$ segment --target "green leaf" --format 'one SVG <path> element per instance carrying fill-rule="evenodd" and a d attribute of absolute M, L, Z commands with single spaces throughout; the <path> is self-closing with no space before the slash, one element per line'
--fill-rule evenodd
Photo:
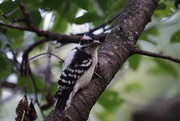
<path fill-rule="evenodd" d="M 179 76 L 177 69 L 169 62 L 164 61 L 166 60 L 154 59 L 157 64 L 162 68 L 159 73 L 162 72 L 160 73 L 164 72 L 165 74 L 169 74 L 175 77 L 176 78 L 180 77 Z"/>
<path fill-rule="evenodd" d="M 107 4 L 109 0 L 97 0 L 97 2 L 100 7 L 103 11 L 105 13 L 107 10 L 108 12 L 108 4 Z"/>
<path fill-rule="evenodd" d="M 7 1 L 0 4 L 0 6 L 1 14 L 2 12 L 5 16 L 6 14 L 6 16 L 8 19 L 8 20 L 16 18 L 22 18 L 22 13 L 20 9 L 18 9 L 18 5 L 14 2 L 10 1 Z"/>
<path fill-rule="evenodd" d="M 98 101 L 103 107 L 109 110 L 109 111 L 114 109 L 120 105 L 123 101 L 120 97 L 119 99 L 119 95 L 116 91 L 106 90 L 101 96 Z"/>
<path fill-rule="evenodd" d="M 147 40 L 148 39 L 148 35 L 157 36 L 159 35 L 159 31 L 158 28 L 154 28 L 156 27 L 149 29 L 145 31 L 140 35 L 140 39 Z"/>
<path fill-rule="evenodd" d="M 52 31 L 55 31 L 59 33 L 62 33 L 66 31 L 68 26 L 68 23 L 63 17 L 59 16 L 56 12 L 55 20 L 54 18 L 54 23 L 52 27 Z"/>
<path fill-rule="evenodd" d="M 61 15 L 63 15 L 61 17 L 66 19 L 67 22 L 74 23 L 74 21 L 76 17 L 77 13 L 79 9 L 75 4 L 72 4 L 68 7 L 71 7 L 67 10 L 69 11 L 63 10 L 63 11 Z M 66 11 L 66 12 L 65 13 L 65 11 Z"/>
<path fill-rule="evenodd" d="M 163 10 L 168 6 L 164 3 L 160 3 L 157 7 L 156 9 L 159 10 Z"/>
<path fill-rule="evenodd" d="M 156 44 L 158 43 L 153 41 L 149 38 L 149 34 L 151 36 L 158 37 L 158 36 L 160 33 L 158 28 L 152 27 L 154 28 L 149 29 L 145 31 L 140 35 L 139 39 L 142 40 L 149 42 L 151 44 L 157 45 Z"/>
<path fill-rule="evenodd" d="M 21 45 L 23 41 L 23 37 L 22 37 L 24 33 L 25 32 L 14 29 L 8 29 L 5 35 L 9 38 L 7 39 L 10 40 L 10 44 L 12 48 L 19 48 Z"/>
<path fill-rule="evenodd" d="M 161 17 L 165 17 L 173 14 L 175 12 L 171 9 L 175 9 L 174 2 L 172 2 L 169 0 L 162 0 L 161 4 L 160 2 L 158 7 L 159 8 L 154 11 L 153 16 L 158 18 Z"/>
<path fill-rule="evenodd" d="M 180 30 L 176 31 L 172 36 L 171 39 L 171 43 L 180 43 Z"/>
<path fill-rule="evenodd" d="M 94 12 L 90 12 L 86 13 L 83 15 L 75 19 L 75 23 L 78 24 L 82 24 L 91 22 L 96 21 L 100 19 L 102 19 Z"/>
<path fill-rule="evenodd" d="M 36 0 L 38 1 L 30 0 L 16 0 L 16 1 L 18 4 L 23 3 L 28 6 L 29 5 L 31 4 L 32 6 L 32 4 L 40 2 L 41 1 Z M 42 2 L 41 3 L 42 5 Z"/>
<path fill-rule="evenodd" d="M 10 1 L 7 1 L 0 4 L 0 6 L 1 12 L 2 10 L 4 14 L 10 13 L 12 11 L 16 8 L 18 7 L 14 2 Z"/>
<path fill-rule="evenodd" d="M 38 89 L 40 90 L 44 89 L 44 85 L 43 81 L 40 77 L 34 76 L 35 82 L 37 86 Z"/>
<path fill-rule="evenodd" d="M 131 68 L 135 70 L 137 69 L 140 63 L 141 57 L 140 55 L 135 55 L 131 56 L 129 59 L 128 57 L 128 61 L 129 63 Z"/>
<path fill-rule="evenodd" d="M 30 12 L 31 16 L 33 20 L 33 22 L 36 26 L 40 26 L 39 25 L 42 19 L 39 11 L 37 10 L 33 10 L 31 11 Z"/>
<path fill-rule="evenodd" d="M 99 16 L 107 18 L 107 15 L 105 15 L 109 12 L 108 5 L 109 2 L 108 1 L 112 2 L 110 1 L 112 0 L 93 0 L 91 1 L 92 5 L 91 9 L 92 7 L 91 11 L 88 12 L 90 12 L 95 11 Z"/>
<path fill-rule="evenodd" d="M 50 92 L 53 96 L 56 92 L 57 90 L 57 84 L 55 82 L 52 86 L 51 84 Z"/>
<path fill-rule="evenodd" d="M 27 81 L 27 93 L 33 93 L 34 91 L 34 86 L 32 81 L 30 77 L 24 78 L 26 77 L 18 76 L 18 84 L 22 91 L 24 91 L 26 83 Z M 34 78 L 36 85 L 39 90 L 43 89 L 44 87 L 43 81 L 38 77 L 36 76 L 34 76 Z"/>
<path fill-rule="evenodd" d="M 0 47 L 2 51 L 3 52 L 6 48 L 6 47 L 9 43 L 9 42 L 5 35 L 0 31 Z"/>
<path fill-rule="evenodd" d="M 21 91 L 25 91 L 26 79 L 28 84 L 26 85 L 28 86 L 27 89 L 28 92 L 26 93 L 33 93 L 33 86 L 32 82 L 29 77 L 27 78 L 20 76 L 18 76 L 18 85 L 21 89 Z"/>
<path fill-rule="evenodd" d="M 11 74 L 10 73 L 10 67 L 8 66 L 10 66 L 9 62 L 4 56 L 0 55 L 0 78 L 7 77 L 7 75 Z"/>
<path fill-rule="evenodd" d="M 41 9 L 48 11 L 47 10 L 49 11 L 54 10 L 55 10 L 59 9 L 64 8 L 64 7 L 66 3 L 67 2 L 69 1 L 61 0 L 43 0 L 41 3 L 42 7 L 41 5 Z"/>
<path fill-rule="evenodd" d="M 112 15 L 111 16 L 115 14 L 129 2 L 126 0 L 116 0 L 115 2 L 114 0 L 110 6 L 109 11 L 111 12 L 108 12 Z"/>
<path fill-rule="evenodd" d="M 4 15 L 3 11 L 0 9 L 0 16 Z"/>
<path fill-rule="evenodd" d="M 90 5 L 89 1 L 85 0 L 73 0 L 71 1 L 79 7 L 83 9 L 88 10 L 90 6 Z"/>
<path fill-rule="evenodd" d="M 124 86 L 124 90 L 128 93 L 134 92 L 137 91 L 141 91 L 142 89 L 142 85 L 138 82 L 131 82 L 133 83 L 129 83 Z"/>
<path fill-rule="evenodd" d="M 0 67 L 1 69 L 0 70 L 5 70 L 7 67 L 7 63 L 6 59 L 2 56 L 0 56 Z"/>

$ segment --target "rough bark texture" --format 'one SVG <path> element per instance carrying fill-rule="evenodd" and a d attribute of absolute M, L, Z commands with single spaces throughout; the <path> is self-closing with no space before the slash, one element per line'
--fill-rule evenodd
<path fill-rule="evenodd" d="M 107 36 L 105 41 L 99 52 L 99 59 L 98 63 L 97 72 L 103 79 L 99 78 L 100 77 L 94 76 L 94 77 L 88 86 L 88 87 L 78 92 L 74 98 L 73 98 L 71 107 L 60 115 L 56 114 L 57 113 L 53 110 L 44 120 L 45 121 L 86 121 L 88 118 L 91 109 L 105 89 L 120 68 L 123 64 L 132 54 L 132 48 L 134 48 L 138 38 L 145 26 L 151 19 L 152 14 L 157 5 L 158 1 L 156 0 L 130 0 L 130 1 L 126 7 L 122 9 L 120 14 L 114 26 L 114 27 L 108 36 Z"/>

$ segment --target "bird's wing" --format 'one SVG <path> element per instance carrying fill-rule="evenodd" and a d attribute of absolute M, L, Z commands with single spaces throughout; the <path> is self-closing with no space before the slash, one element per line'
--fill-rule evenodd
<path fill-rule="evenodd" d="M 58 82 L 58 89 L 55 95 L 55 99 L 56 101 L 55 105 L 55 109 L 57 109 L 61 111 L 65 108 L 66 104 L 66 102 L 68 99 L 69 95 L 73 89 L 74 86 L 76 82 L 75 81 L 79 79 L 84 72 L 91 66 L 92 62 L 92 57 L 84 52 L 85 51 L 79 50 L 77 49 L 76 51 L 74 50 L 71 51 L 68 55 L 64 62 L 68 62 L 63 64 L 63 70 L 61 74 L 60 79 Z M 77 54 L 78 55 L 74 57 L 75 56 L 71 53 L 73 53 L 76 52 Z M 71 62 L 66 61 L 66 59 L 71 59 Z M 72 57 L 70 56 L 74 56 Z"/>

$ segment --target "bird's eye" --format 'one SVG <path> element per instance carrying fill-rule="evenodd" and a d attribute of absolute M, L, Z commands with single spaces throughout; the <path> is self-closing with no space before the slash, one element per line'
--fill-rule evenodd
<path fill-rule="evenodd" d="M 80 44 L 82 45 L 91 44 L 92 40 L 81 40 Z"/>
<path fill-rule="evenodd" d="M 86 43 L 90 43 L 89 39 L 88 41 L 87 39 Z"/>

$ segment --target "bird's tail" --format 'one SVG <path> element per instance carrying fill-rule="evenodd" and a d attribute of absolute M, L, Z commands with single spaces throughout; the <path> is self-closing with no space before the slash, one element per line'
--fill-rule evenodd
<path fill-rule="evenodd" d="M 60 113 L 65 109 L 67 100 L 68 100 L 70 94 L 73 89 L 73 87 L 68 88 L 70 89 L 64 90 L 60 93 L 58 92 L 60 91 L 57 91 L 54 97 L 55 101 L 54 106 L 56 111 Z"/>

